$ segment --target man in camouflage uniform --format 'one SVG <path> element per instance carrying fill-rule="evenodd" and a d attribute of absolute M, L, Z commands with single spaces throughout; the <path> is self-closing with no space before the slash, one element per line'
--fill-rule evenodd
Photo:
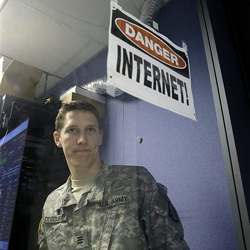
<path fill-rule="evenodd" d="M 102 130 L 98 113 L 92 105 L 80 102 L 72 102 L 62 106 L 57 116 L 54 137 L 56 145 L 62 148 L 71 174 L 66 183 L 55 190 L 48 196 L 44 205 L 42 218 L 39 226 L 38 237 L 39 249 L 59 250 L 76 249 L 110 250 L 176 249 L 180 250 L 189 248 L 184 240 L 183 229 L 177 213 L 167 196 L 164 186 L 157 184 L 152 176 L 144 167 L 126 166 L 107 166 L 103 164 L 100 158 L 99 148 L 102 143 Z"/>

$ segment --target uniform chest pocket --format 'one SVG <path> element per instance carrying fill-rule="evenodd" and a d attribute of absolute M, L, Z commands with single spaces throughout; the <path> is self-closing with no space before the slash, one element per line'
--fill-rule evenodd
<path fill-rule="evenodd" d="M 47 242 L 49 246 L 61 246 L 66 244 L 66 240 L 65 235 L 67 235 L 68 226 L 68 222 L 66 217 L 62 215 L 59 216 L 49 216 L 44 218 L 44 223 L 46 234 Z"/>
<path fill-rule="evenodd" d="M 131 245 L 133 249 L 144 249 L 145 241 L 144 234 L 140 226 L 138 212 L 138 204 L 132 199 L 130 199 L 125 196 L 120 196 L 118 197 L 114 197 L 109 200 L 108 204 L 111 205 L 106 208 L 106 219 L 103 226 L 104 230 L 101 236 L 101 249 L 131 249 Z"/>

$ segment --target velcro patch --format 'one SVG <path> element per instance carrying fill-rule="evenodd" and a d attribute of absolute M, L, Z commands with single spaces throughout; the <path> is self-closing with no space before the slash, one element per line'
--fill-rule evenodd
<path fill-rule="evenodd" d="M 124 195 L 120 195 L 118 196 L 113 196 L 108 202 L 108 206 L 112 206 L 117 205 L 125 204 L 129 202 L 129 200 L 128 196 Z"/>
<path fill-rule="evenodd" d="M 57 223 L 66 221 L 66 217 L 62 215 L 58 216 L 55 216 L 45 217 L 44 220 L 45 223 Z"/>
<path fill-rule="evenodd" d="M 114 197 L 111 201 L 111 204 L 121 204 L 129 202 L 128 201 L 128 197 L 124 195 L 120 195 L 122 196 L 118 196 Z"/>

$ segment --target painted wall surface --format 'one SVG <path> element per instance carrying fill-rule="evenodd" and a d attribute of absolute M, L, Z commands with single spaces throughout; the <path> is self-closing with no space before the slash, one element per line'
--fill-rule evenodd
<path fill-rule="evenodd" d="M 208 71 L 195 0 L 176 0 L 171 2 L 158 13 L 157 19 L 160 27 L 160 31 L 176 44 L 181 45 L 183 40 L 188 45 L 194 101 L 197 118 L 196 122 L 150 104 L 125 94 L 118 98 L 107 98 L 107 113 L 105 123 L 105 144 L 102 151 L 105 162 L 111 164 L 141 165 L 146 166 L 157 180 L 168 187 L 169 195 L 177 210 L 184 225 L 185 237 L 192 250 L 237 250 L 236 233 L 230 200 L 229 185 L 227 178 L 227 171 L 223 160 L 210 81 Z M 106 55 L 105 50 L 91 62 L 80 67 L 67 78 L 83 82 L 105 73 L 106 67 Z"/>

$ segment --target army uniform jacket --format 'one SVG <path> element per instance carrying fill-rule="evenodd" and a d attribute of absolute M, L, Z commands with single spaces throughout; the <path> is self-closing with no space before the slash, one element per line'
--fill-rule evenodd
<path fill-rule="evenodd" d="M 159 187 L 151 175 L 144 167 L 120 166 L 105 166 L 105 164 L 95 180 L 95 184 L 90 191 L 82 196 L 78 205 L 71 191 L 71 187 L 70 178 L 61 186 L 55 190 L 48 196 L 44 205 L 42 218 L 40 222 L 38 233 L 38 242 L 40 250 L 66 250 L 70 249 L 97 250 L 132 250 L 155 249 L 159 250 L 164 249 L 189 249 L 184 240 L 183 235 L 183 229 L 178 216 L 174 208 L 164 192 L 160 191 Z"/>

